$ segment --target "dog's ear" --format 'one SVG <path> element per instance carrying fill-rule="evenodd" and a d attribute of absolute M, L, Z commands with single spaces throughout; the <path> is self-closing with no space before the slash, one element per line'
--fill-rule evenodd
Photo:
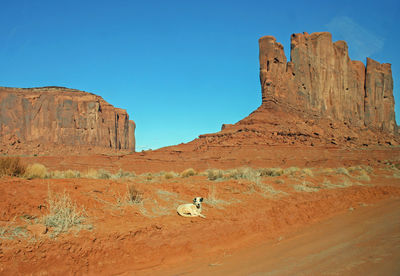
<path fill-rule="evenodd" d="M 203 202 L 203 198 L 201 196 L 200 201 L 201 202 Z"/>

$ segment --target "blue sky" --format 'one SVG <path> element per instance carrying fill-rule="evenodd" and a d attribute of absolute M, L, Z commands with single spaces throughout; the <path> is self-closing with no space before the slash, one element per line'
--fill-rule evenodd
<path fill-rule="evenodd" d="M 347 40 L 350 58 L 364 61 L 367 55 L 380 62 L 391 63 L 395 87 L 396 119 L 400 123 L 400 56 L 399 52 L 400 38 L 399 26 L 400 1 L 260 1 L 190 1 L 121 1 L 83 1 L 0 0 L 0 86 L 20 87 L 63 86 L 82 90 L 98 94 L 114 106 L 126 109 L 137 125 L 136 134 L 137 150 L 156 148 L 190 141 L 201 134 L 219 131 L 222 123 L 234 123 L 246 116 L 261 104 L 261 91 L 259 83 L 258 38 L 265 35 L 273 35 L 283 44 L 288 60 L 290 48 L 290 37 L 291 33 L 331 31 L 334 40 Z"/>

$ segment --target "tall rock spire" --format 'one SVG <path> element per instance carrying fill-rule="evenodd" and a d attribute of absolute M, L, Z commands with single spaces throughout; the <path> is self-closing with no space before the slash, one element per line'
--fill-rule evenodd
<path fill-rule="evenodd" d="M 311 33 L 293 34 L 291 38 L 291 59 L 287 62 L 282 45 L 272 36 L 266 36 L 259 39 L 260 52 L 260 77 L 263 103 L 272 101 L 290 105 L 299 109 L 316 113 L 322 116 L 343 121 L 356 126 L 366 126 L 370 128 L 393 133 L 397 133 L 397 126 L 395 121 L 394 110 L 393 83 L 390 64 L 381 64 L 368 58 L 366 68 L 361 61 L 352 61 L 348 55 L 348 47 L 345 41 L 332 42 L 331 34 L 327 32 Z"/>

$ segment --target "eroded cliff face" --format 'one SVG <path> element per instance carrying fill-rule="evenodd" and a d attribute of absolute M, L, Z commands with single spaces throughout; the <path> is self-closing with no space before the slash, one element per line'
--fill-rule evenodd
<path fill-rule="evenodd" d="M 129 116 L 125 110 L 116 108 L 104 101 L 101 97 L 82 91 L 58 87 L 49 87 L 24 89 L 0 87 L 0 140 L 3 153 L 11 153 L 6 151 L 20 150 L 27 153 L 34 153 L 36 148 L 45 148 L 50 151 L 54 150 L 79 148 L 80 149 L 90 148 L 97 152 L 103 149 L 135 151 L 135 126 L 134 122 L 129 120 Z"/>
<path fill-rule="evenodd" d="M 369 128 L 392 133 L 397 133 L 394 111 L 393 82 L 390 64 L 381 64 L 367 57 L 367 67 L 361 61 L 352 61 L 348 55 L 348 47 L 345 41 L 332 42 L 331 34 L 326 32 L 307 34 L 292 34 L 291 39 L 291 60 L 287 62 L 282 45 L 272 36 L 266 36 L 259 39 L 260 54 L 260 78 L 262 89 L 262 99 L 263 103 L 270 101 L 289 105 L 309 112 L 345 122 L 358 127 L 365 126 Z"/>

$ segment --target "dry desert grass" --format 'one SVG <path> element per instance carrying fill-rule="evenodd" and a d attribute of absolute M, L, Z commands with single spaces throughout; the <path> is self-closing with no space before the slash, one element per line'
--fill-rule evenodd
<path fill-rule="evenodd" d="M 50 180 L 64 178 L 96 179 L 107 180 L 123 188 L 113 189 L 107 189 L 100 193 L 90 193 L 91 199 L 99 203 L 107 211 L 113 212 L 117 210 L 116 216 L 120 216 L 131 207 L 144 217 L 152 218 L 173 215 L 178 204 L 188 202 L 188 198 L 179 193 L 181 189 L 194 189 L 204 192 L 205 208 L 223 209 L 227 206 L 241 202 L 241 196 L 261 196 L 267 199 L 277 199 L 296 193 L 315 193 L 321 190 L 342 189 L 354 186 L 371 186 L 371 179 L 375 170 L 367 166 L 360 166 L 333 168 L 300 168 L 296 167 L 282 168 L 256 168 L 244 167 L 226 170 L 218 169 L 209 169 L 199 173 L 191 167 L 179 174 L 172 171 L 168 172 L 146 173 L 139 175 L 121 169 L 115 173 L 111 173 L 105 170 L 97 170 L 91 169 L 86 172 L 81 172 L 72 170 L 60 171 L 50 171 L 44 166 L 40 164 L 34 164 L 27 166 L 25 170 L 18 159 L 7 159 L 3 167 L 4 175 L 12 175 L 28 179 L 41 178 Z M 92 227 L 88 222 L 89 218 L 84 208 L 77 205 L 66 192 L 57 194 L 48 189 L 48 197 L 44 203 L 47 207 L 46 212 L 41 218 L 36 218 L 34 223 L 39 223 L 50 229 L 50 236 L 57 236 L 72 230 L 91 229 Z M 7 225 L 0 225 L 0 238 L 28 237 L 25 225 L 11 223 Z M 384 169 L 388 177 L 396 177 L 400 170 L 397 166 L 389 165 Z M 169 184 L 162 189 L 158 188 L 165 183 Z M 147 190 L 145 198 L 143 189 Z"/>
<path fill-rule="evenodd" d="M 26 168 L 26 166 L 21 162 L 20 158 L 16 157 L 0 157 L 0 177 L 5 176 L 20 176 L 24 175 Z"/>

